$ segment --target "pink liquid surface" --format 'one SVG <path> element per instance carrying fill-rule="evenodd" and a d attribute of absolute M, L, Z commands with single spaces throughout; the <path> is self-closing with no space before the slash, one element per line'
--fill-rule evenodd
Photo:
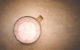
<path fill-rule="evenodd" d="M 15 25 L 15 30 L 14 28 L 15 35 L 18 40 L 23 43 L 31 43 L 35 41 L 39 38 L 40 32 L 40 26 L 38 22 L 34 19 L 29 17 L 26 17 L 19 19 Z"/>

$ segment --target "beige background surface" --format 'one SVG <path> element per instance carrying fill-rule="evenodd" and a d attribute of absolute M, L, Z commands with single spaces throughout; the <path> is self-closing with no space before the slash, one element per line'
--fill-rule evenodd
<path fill-rule="evenodd" d="M 0 0 L 0 50 L 80 50 L 80 1 L 75 1 L 77 0 L 73 1 L 74 0 L 70 1 L 72 0 L 67 1 L 59 0 Z M 29 45 L 24 45 L 18 42 L 13 35 L 13 26 L 17 19 L 23 16 L 32 16 L 36 18 L 37 16 L 41 15 L 42 15 L 44 19 L 43 20 L 41 24 L 42 26 L 42 34 L 40 38 L 36 43 Z"/>

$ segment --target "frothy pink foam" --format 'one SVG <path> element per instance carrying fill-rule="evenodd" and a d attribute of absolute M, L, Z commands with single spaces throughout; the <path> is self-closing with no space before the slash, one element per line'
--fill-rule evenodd
<path fill-rule="evenodd" d="M 15 33 L 16 38 L 20 41 L 24 43 L 31 43 L 37 40 L 40 34 L 40 26 L 38 22 L 34 19 L 29 17 L 24 17 L 26 18 L 22 18 L 16 23 L 14 31 Z"/>

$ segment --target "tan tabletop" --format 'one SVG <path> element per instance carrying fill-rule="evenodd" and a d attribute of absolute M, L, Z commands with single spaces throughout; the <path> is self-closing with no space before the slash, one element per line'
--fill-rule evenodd
<path fill-rule="evenodd" d="M 75 0 L 76 1 L 64 1 L 62 0 L 63 1 L 58 0 L 60 1 L 56 0 L 4 0 L 6 1 L 2 0 L 2 1 L 0 0 L 0 50 L 80 50 L 80 2 Z M 25 45 L 18 42 L 15 38 L 13 34 L 13 26 L 17 19 L 23 16 L 31 16 L 37 18 L 37 16 L 38 16 L 41 15 L 43 16 L 43 20 L 41 24 L 42 26 L 42 33 L 40 38 L 36 43 L 29 45 Z"/>

